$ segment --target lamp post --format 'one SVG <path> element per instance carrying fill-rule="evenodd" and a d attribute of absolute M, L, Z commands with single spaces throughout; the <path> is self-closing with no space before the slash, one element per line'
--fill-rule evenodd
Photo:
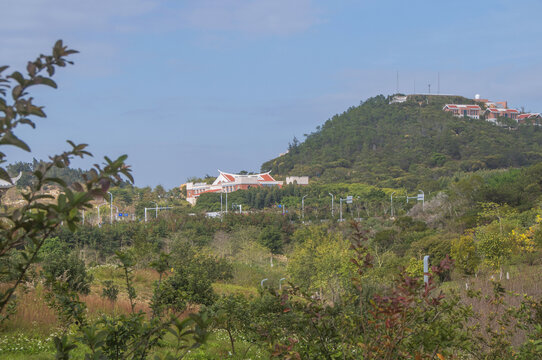
<path fill-rule="evenodd" d="M 261 287 L 263 290 L 264 286 L 263 283 L 269 279 L 266 278 L 262 280 L 261 281 Z"/>
<path fill-rule="evenodd" d="M 331 193 L 328 194 L 332 197 L 331 208 L 331 215 L 333 219 L 334 213 L 334 195 Z"/>
<path fill-rule="evenodd" d="M 395 191 L 390 195 L 391 211 L 391 216 L 393 219 L 394 214 L 393 203 L 393 196 L 396 192 Z"/>
<path fill-rule="evenodd" d="M 304 198 L 308 195 L 304 195 L 302 198 L 302 218 L 304 221 Z"/>
<path fill-rule="evenodd" d="M 422 211 L 424 211 L 424 197 L 425 199 L 424 192 L 421 190 L 418 191 L 421 193 L 421 197 L 419 193 L 418 195 L 418 200 L 420 200 L 421 198 L 422 202 Z"/>
<path fill-rule="evenodd" d="M 113 207 L 112 203 L 113 199 L 113 196 L 111 192 L 107 192 L 110 196 L 110 224 L 112 224 L 113 220 Z"/>
<path fill-rule="evenodd" d="M 279 280 L 279 290 L 281 290 L 281 282 L 287 278 L 282 278 L 280 279 Z"/>

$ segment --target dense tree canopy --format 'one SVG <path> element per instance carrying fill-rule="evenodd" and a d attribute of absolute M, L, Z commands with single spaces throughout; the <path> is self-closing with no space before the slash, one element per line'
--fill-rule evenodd
<path fill-rule="evenodd" d="M 459 171 L 475 171 L 481 169 L 494 169 L 530 165 L 542 160 L 542 128 L 530 125 L 520 125 L 513 129 L 492 124 L 481 119 L 458 118 L 441 110 L 445 103 L 473 103 L 471 99 L 445 96 L 418 96 L 400 104 L 389 104 L 389 99 L 381 95 L 369 99 L 359 106 L 350 108 L 342 114 L 333 116 L 301 143 L 295 141 L 289 145 L 289 153 L 264 163 L 261 168 L 263 172 L 271 170 L 275 175 L 307 175 L 317 178 L 322 182 L 363 182 L 390 187 L 406 187 L 413 190 L 422 180 L 433 181 L 444 175 L 449 175 Z"/>

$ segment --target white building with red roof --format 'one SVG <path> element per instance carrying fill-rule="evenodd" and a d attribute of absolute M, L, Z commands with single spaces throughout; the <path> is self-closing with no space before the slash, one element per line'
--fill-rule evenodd
<path fill-rule="evenodd" d="M 519 114 L 517 119 L 519 124 L 527 124 L 540 125 L 541 123 L 542 117 L 540 113 L 522 113 L 524 114 Z"/>
<path fill-rule="evenodd" d="M 277 181 L 271 176 L 269 172 L 257 174 L 237 174 L 227 173 L 219 170 L 219 175 L 212 184 L 202 183 L 186 183 L 187 199 L 193 206 L 196 203 L 197 199 L 201 194 L 210 192 L 227 193 L 233 192 L 239 190 L 244 190 L 256 187 L 273 187 L 275 186 L 282 187 L 283 183 L 282 181 Z"/>
<path fill-rule="evenodd" d="M 485 113 L 487 121 L 491 122 L 496 123 L 497 119 L 501 117 L 505 118 L 509 118 L 517 121 L 518 119 L 519 114 L 520 114 L 518 110 L 514 109 L 492 108 L 488 108 Z"/>
<path fill-rule="evenodd" d="M 443 111 L 451 112 L 454 116 L 461 117 L 467 117 L 475 119 L 479 119 L 480 117 L 481 109 L 479 105 L 463 104 L 447 104 L 443 107 Z"/>

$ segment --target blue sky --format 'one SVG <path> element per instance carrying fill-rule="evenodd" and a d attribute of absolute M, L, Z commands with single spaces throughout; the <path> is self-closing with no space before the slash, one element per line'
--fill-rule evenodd
<path fill-rule="evenodd" d="M 47 119 L 39 121 L 37 130 L 26 129 L 20 133 L 34 151 L 30 155 L 17 151 L 7 153 L 12 161 L 42 158 L 63 150 L 65 139 L 89 143 L 95 159 L 76 162 L 77 166 L 86 167 L 107 155 L 112 157 L 127 153 L 138 186 L 163 184 L 167 189 L 179 185 L 192 176 L 216 175 L 216 169 L 234 172 L 242 170 L 257 171 L 262 163 L 284 151 L 294 136 L 302 139 L 329 118 L 368 97 L 395 92 L 397 70 L 399 74 L 399 90 L 406 93 L 427 91 L 427 84 L 436 92 L 438 72 L 440 76 L 440 92 L 509 101 L 510 106 L 542 112 L 542 29 L 539 25 L 542 1 L 415 1 L 209 0 L 187 1 L 123 0 L 0 0 L 3 18 L 0 24 L 0 62 L 21 70 L 27 60 L 47 51 L 58 38 L 82 53 L 72 56 L 76 66 L 61 70 L 56 78 L 59 90 L 42 89 L 35 93 L 36 103 L 46 105 Z"/>

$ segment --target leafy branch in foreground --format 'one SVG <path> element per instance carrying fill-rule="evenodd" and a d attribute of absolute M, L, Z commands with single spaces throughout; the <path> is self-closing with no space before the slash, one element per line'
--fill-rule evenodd
<path fill-rule="evenodd" d="M 11 210 L 4 208 L 0 210 L 0 276 L 9 281 L 8 285 L 0 291 L 0 320 L 5 319 L 7 307 L 14 296 L 16 288 L 25 280 L 26 274 L 32 264 L 37 261 L 39 250 L 45 241 L 62 223 L 74 231 L 80 220 L 80 210 L 91 207 L 91 201 L 105 195 L 110 186 L 119 182 L 124 178 L 133 181 L 129 167 L 124 162 L 128 156 L 124 155 L 113 161 L 106 157 L 103 165 L 96 164 L 84 177 L 84 181 L 77 182 L 69 186 L 62 180 L 49 175 L 52 169 L 68 167 L 73 159 L 93 156 L 86 150 L 87 144 L 78 144 L 68 141 L 70 149 L 60 154 L 49 157 L 49 161 L 44 162 L 32 173 L 36 181 L 23 195 L 24 204 L 19 208 Z M 33 86 L 44 85 L 56 88 L 56 84 L 51 78 L 57 68 L 73 63 L 65 58 L 78 52 L 67 48 L 60 39 L 55 44 L 51 55 L 40 55 L 36 60 L 28 62 L 25 75 L 18 71 L 4 75 L 9 66 L 0 66 L 0 146 L 14 146 L 30 153 L 30 147 L 15 135 L 14 131 L 19 124 L 35 127 L 33 117 L 46 117 L 42 106 L 35 105 L 29 91 Z M 0 179 L 12 182 L 3 164 L 7 162 L 5 153 L 0 151 Z M 57 199 L 43 192 L 44 186 L 55 184 L 60 189 Z"/>

